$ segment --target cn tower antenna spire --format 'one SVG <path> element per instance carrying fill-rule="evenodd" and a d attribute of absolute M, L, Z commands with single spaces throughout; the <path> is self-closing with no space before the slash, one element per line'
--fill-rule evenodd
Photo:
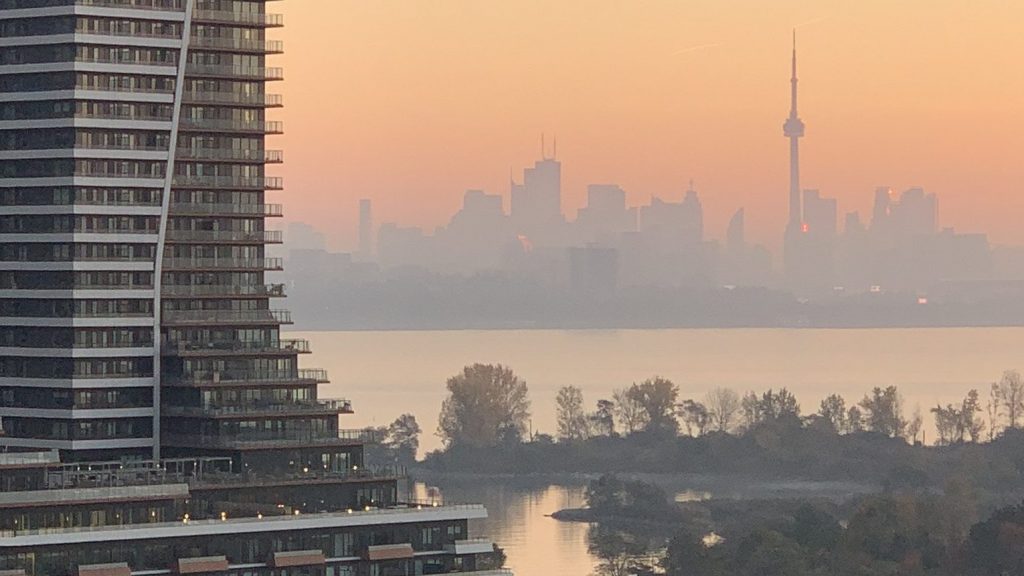
<path fill-rule="evenodd" d="M 790 140 L 790 178 L 789 201 L 789 217 L 788 226 L 791 232 L 801 230 L 803 224 L 800 194 L 799 151 L 799 139 L 804 136 L 804 124 L 798 114 L 797 102 L 798 90 L 797 67 L 796 31 L 794 28 L 793 33 L 791 88 L 791 107 L 789 116 L 784 124 L 784 135 Z"/>

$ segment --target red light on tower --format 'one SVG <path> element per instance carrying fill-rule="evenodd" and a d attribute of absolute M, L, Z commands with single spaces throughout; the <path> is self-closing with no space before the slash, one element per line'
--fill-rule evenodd
<path fill-rule="evenodd" d="M 801 229 L 803 233 L 807 233 L 809 231 L 809 227 L 807 223 L 803 223 Z"/>

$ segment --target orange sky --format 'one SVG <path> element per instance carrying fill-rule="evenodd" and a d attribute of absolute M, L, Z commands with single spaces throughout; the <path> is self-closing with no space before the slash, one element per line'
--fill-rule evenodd
<path fill-rule="evenodd" d="M 1005 0 L 451 0 L 288 0 L 267 5 L 285 15 L 286 28 L 271 33 L 284 40 L 286 53 L 271 64 L 285 66 L 286 80 L 270 89 L 284 93 L 286 109 L 272 113 L 285 121 L 286 134 L 268 145 L 285 149 L 286 192 L 280 196 L 289 219 L 306 221 L 328 232 L 336 249 L 353 247 L 358 197 L 374 198 L 376 220 L 431 227 L 445 223 L 468 187 L 507 194 L 510 166 L 518 173 L 539 155 L 539 134 L 557 134 L 563 169 L 563 205 L 570 218 L 583 202 L 587 183 L 619 183 L 634 204 L 654 195 L 677 199 L 692 176 L 704 202 L 709 236 L 720 239 L 730 213 L 746 206 L 749 237 L 775 247 L 780 243 L 786 204 L 788 149 L 780 127 L 788 111 L 790 28 L 800 26 L 801 115 L 808 127 L 803 144 L 803 184 L 840 199 L 840 212 L 868 210 L 875 185 L 920 186 L 939 194 L 940 222 L 963 231 L 988 231 L 994 243 L 1023 243 L 1024 121 L 1024 2 Z"/>

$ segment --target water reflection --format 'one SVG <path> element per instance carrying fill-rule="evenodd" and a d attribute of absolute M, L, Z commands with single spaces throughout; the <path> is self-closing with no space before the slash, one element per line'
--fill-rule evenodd
<path fill-rule="evenodd" d="M 445 479 L 433 479 L 428 483 L 416 483 L 416 494 L 426 494 L 431 487 L 436 488 L 447 502 L 472 502 L 484 504 L 488 508 L 489 518 L 471 523 L 471 533 L 490 538 L 504 548 L 508 559 L 507 564 L 518 576 L 586 576 L 592 573 L 598 561 L 588 549 L 588 525 L 581 523 L 561 522 L 548 517 L 559 509 L 584 507 L 584 487 L 541 484 L 517 481 L 494 482 L 481 480 Z"/>

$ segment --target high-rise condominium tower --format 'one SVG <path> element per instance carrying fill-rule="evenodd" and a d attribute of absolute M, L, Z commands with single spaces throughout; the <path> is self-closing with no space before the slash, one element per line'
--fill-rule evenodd
<path fill-rule="evenodd" d="M 339 430 L 339 416 L 351 410 L 347 401 L 318 399 L 317 384 L 327 379 L 322 371 L 297 368 L 307 343 L 279 337 L 288 315 L 272 305 L 284 292 L 264 277 L 281 263 L 265 256 L 265 245 L 282 240 L 264 222 L 282 211 L 265 197 L 282 182 L 265 174 L 265 165 L 281 161 L 281 153 L 266 149 L 265 136 L 281 132 L 281 124 L 266 117 L 282 100 L 267 92 L 268 81 L 282 78 L 280 69 L 267 66 L 267 57 L 281 51 L 281 44 L 265 36 L 281 19 L 266 12 L 266 0 L 0 0 L 0 453 L 0 574 L 24 576 L 183 574 L 341 576 L 450 573 L 505 574 L 490 542 L 468 539 L 468 520 L 487 516 L 483 508 L 402 501 L 400 468 L 367 466 L 362 449 L 373 433 Z"/>
<path fill-rule="evenodd" d="M 281 339 L 279 329 L 290 317 L 271 304 L 283 295 L 283 286 L 267 284 L 264 273 L 281 267 L 280 260 L 265 257 L 265 245 L 282 241 L 278 232 L 266 230 L 266 218 L 281 215 L 280 206 L 267 202 L 268 191 L 281 189 L 281 179 L 265 175 L 266 165 L 282 161 L 280 152 L 266 148 L 265 136 L 282 132 L 281 123 L 267 118 L 282 100 L 267 89 L 282 76 L 281 69 L 267 66 L 268 56 L 281 52 L 281 43 L 265 36 L 281 19 L 265 12 L 263 0 L 2 0 L 0 14 L 0 412 L 4 433 L 0 444 L 13 448 L 56 448 L 68 459 L 194 454 L 231 455 L 243 463 L 266 456 L 269 445 L 303 453 L 278 455 L 285 460 L 309 459 L 342 467 L 346 458 L 336 424 L 345 404 L 316 401 L 316 384 L 326 379 L 322 371 L 298 369 L 297 357 L 308 350 L 306 342 Z"/>

